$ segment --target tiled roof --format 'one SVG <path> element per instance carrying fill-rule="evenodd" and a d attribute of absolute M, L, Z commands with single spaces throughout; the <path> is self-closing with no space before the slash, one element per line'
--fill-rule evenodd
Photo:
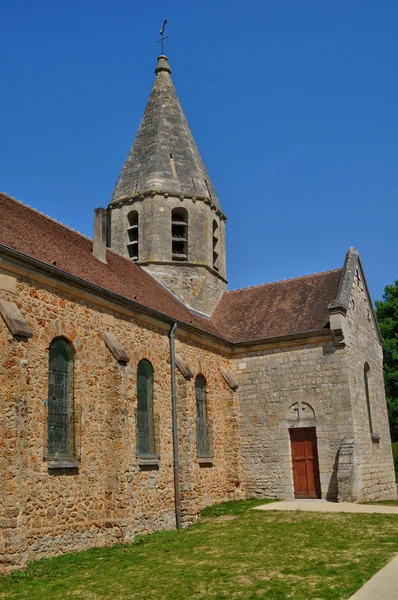
<path fill-rule="evenodd" d="M 210 320 L 200 316 L 190 310 L 137 264 L 111 250 L 107 249 L 107 265 L 101 262 L 92 255 L 92 243 L 90 239 L 0 192 L 0 243 L 19 252 L 120 296 L 181 322 L 234 343 L 322 329 L 329 324 L 327 305 L 336 298 L 341 271 L 337 270 L 225 293 Z"/>
<path fill-rule="evenodd" d="M 229 340 L 235 343 L 259 339 L 269 338 L 298 333 L 319 330 L 324 328 L 329 324 L 328 304 L 336 298 L 342 269 L 331 271 L 234 291 L 226 292 L 212 316 L 212 320 L 222 331 Z"/>
<path fill-rule="evenodd" d="M 92 256 L 92 241 L 88 238 L 6 195 L 0 193 L 0 243 L 47 264 L 55 266 L 65 272 L 159 312 L 169 317 L 216 335 L 220 335 L 215 324 L 211 324 L 208 319 L 202 318 L 193 313 L 181 302 L 134 262 L 117 254 L 111 250 L 107 249 L 107 265 Z"/>

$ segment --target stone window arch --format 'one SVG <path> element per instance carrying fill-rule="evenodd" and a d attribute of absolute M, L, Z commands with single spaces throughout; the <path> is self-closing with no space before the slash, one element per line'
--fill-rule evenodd
<path fill-rule="evenodd" d="M 370 367 L 368 363 L 366 362 L 364 366 L 364 382 L 366 402 L 368 418 L 370 433 L 372 434 L 374 433 L 373 429 L 371 409 L 370 399 L 369 386 L 369 381 L 371 376 Z"/>
<path fill-rule="evenodd" d="M 137 370 L 137 411 L 136 415 L 137 435 L 137 453 L 140 458 L 153 458 L 157 457 L 157 452 L 155 436 L 153 400 L 154 390 L 154 371 L 151 363 L 148 360 L 144 359 L 139 362 Z"/>
<path fill-rule="evenodd" d="M 128 213 L 127 217 L 128 221 L 128 226 L 127 230 L 128 234 L 128 240 L 127 247 L 129 256 L 132 260 L 137 261 L 139 257 L 139 216 L 137 210 L 133 210 Z"/>
<path fill-rule="evenodd" d="M 216 220 L 213 220 L 212 231 L 213 254 L 213 268 L 218 271 L 219 269 L 219 229 L 218 224 Z"/>
<path fill-rule="evenodd" d="M 188 213 L 186 209 L 182 207 L 172 209 L 171 221 L 172 245 L 172 261 L 188 261 Z"/>
<path fill-rule="evenodd" d="M 206 379 L 203 375 L 199 374 L 195 380 L 196 415 L 196 428 L 197 454 L 198 458 L 213 458 L 213 453 L 212 428 L 212 424 L 207 415 L 207 383 Z"/>
<path fill-rule="evenodd" d="M 47 453 L 50 460 L 74 458 L 75 454 L 73 381 L 74 377 L 74 351 L 69 341 L 64 338 L 55 338 L 49 348 L 48 400 L 47 429 Z"/>

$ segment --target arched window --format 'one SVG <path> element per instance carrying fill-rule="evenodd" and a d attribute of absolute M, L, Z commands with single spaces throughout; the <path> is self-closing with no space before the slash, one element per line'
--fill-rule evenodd
<path fill-rule="evenodd" d="M 139 236 L 138 221 L 139 219 L 137 210 L 132 210 L 128 215 L 128 235 L 129 241 L 127 245 L 128 252 L 129 256 L 132 260 L 137 261 L 139 257 Z"/>
<path fill-rule="evenodd" d="M 213 220 L 213 238 L 212 236 L 213 244 L 213 268 L 218 271 L 219 269 L 219 249 L 218 242 L 219 244 L 218 233 L 218 225 L 216 221 L 217 220 Z"/>
<path fill-rule="evenodd" d="M 195 382 L 196 410 L 197 420 L 197 454 L 199 458 L 209 458 L 213 457 L 212 428 L 211 423 L 207 417 L 206 380 L 203 375 L 197 375 Z"/>
<path fill-rule="evenodd" d="M 73 384 L 74 358 L 73 350 L 68 341 L 62 338 L 56 338 L 51 344 L 49 350 L 48 408 L 47 430 L 48 434 L 48 457 L 54 459 L 63 458 L 73 458 L 75 453 L 74 418 Z"/>
<path fill-rule="evenodd" d="M 371 411 L 370 401 L 369 386 L 370 368 L 368 364 L 369 363 L 365 363 L 364 370 L 364 379 L 365 389 L 366 401 L 368 417 L 370 432 L 372 435 L 373 433 L 373 429 Z"/>
<path fill-rule="evenodd" d="M 188 260 L 188 214 L 185 208 L 176 208 L 172 210 L 172 261 L 184 261 Z"/>
<path fill-rule="evenodd" d="M 153 372 L 153 368 L 150 362 L 144 359 L 138 364 L 137 379 L 137 453 L 140 458 L 154 458 L 158 455 L 156 446 L 154 421 L 153 402 L 153 383 L 154 379 Z"/>

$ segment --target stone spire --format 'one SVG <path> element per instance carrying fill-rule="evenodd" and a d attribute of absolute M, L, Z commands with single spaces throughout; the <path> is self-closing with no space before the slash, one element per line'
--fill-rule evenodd
<path fill-rule="evenodd" d="M 171 79 L 171 70 L 166 56 L 161 55 L 158 59 L 155 81 L 137 134 L 121 173 L 108 209 L 108 243 L 111 248 L 134 261 L 175 294 L 190 308 L 210 316 L 226 289 L 225 216 L 222 212 L 216 195 L 186 120 Z"/>
<path fill-rule="evenodd" d="M 144 114 L 135 139 L 120 175 L 113 194 L 111 204 L 118 204 L 148 192 L 206 199 L 217 209 L 221 209 L 214 189 L 190 130 L 171 78 L 171 70 L 167 57 L 161 54 L 155 70 L 156 78 Z"/>

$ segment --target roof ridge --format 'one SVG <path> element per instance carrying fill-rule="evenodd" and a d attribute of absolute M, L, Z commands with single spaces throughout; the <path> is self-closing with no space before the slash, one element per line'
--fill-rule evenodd
<path fill-rule="evenodd" d="M 5 192 L 0 191 L 0 195 L 2 195 L 11 200 L 29 209 L 37 214 L 44 217 L 48 220 L 56 224 L 61 226 L 66 229 L 92 242 L 94 241 L 89 237 L 84 234 L 61 222 L 40 211 L 26 203 L 14 197 L 9 195 Z"/>
<path fill-rule="evenodd" d="M 303 279 L 323 275 L 330 273 L 334 273 L 343 270 L 340 266 L 339 268 L 314 273 L 295 277 L 278 280 L 273 281 L 252 286 L 249 286 L 232 290 L 227 290 L 226 294 L 233 293 L 267 286 Z"/>

